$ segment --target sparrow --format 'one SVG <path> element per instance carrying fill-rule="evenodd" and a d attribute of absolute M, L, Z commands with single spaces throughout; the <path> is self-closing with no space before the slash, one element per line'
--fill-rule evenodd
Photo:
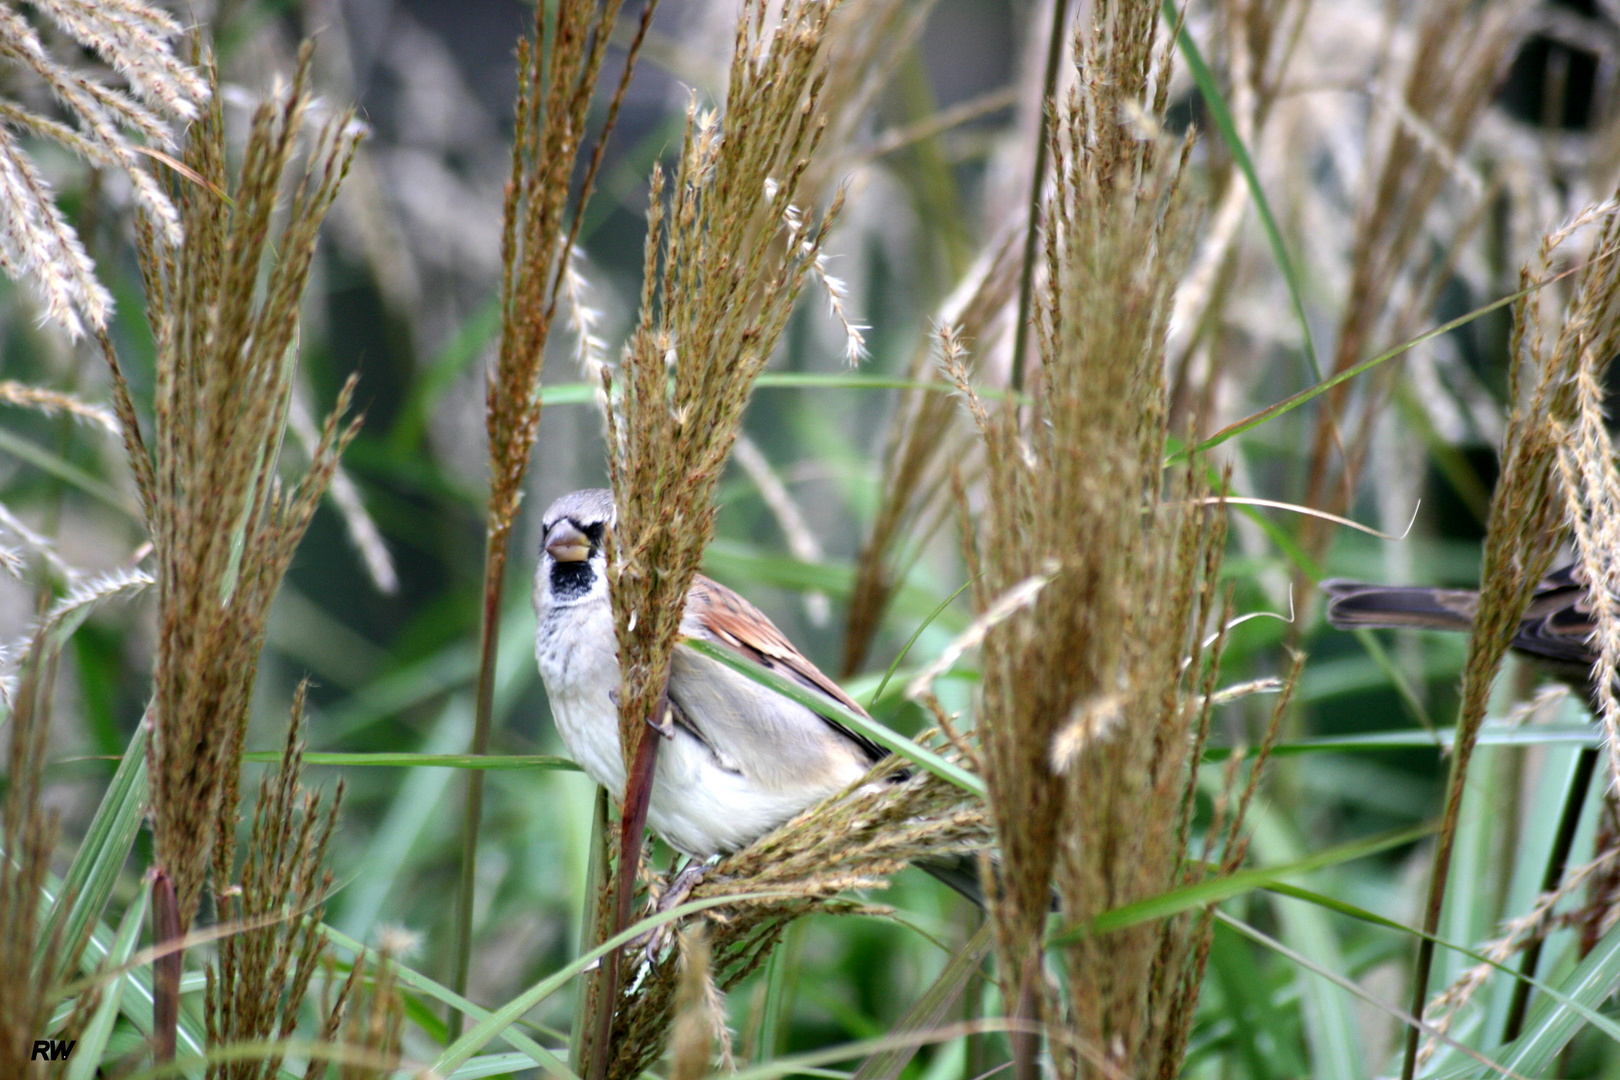
<path fill-rule="evenodd" d="M 1571 564 L 1548 574 L 1539 581 L 1510 645 L 1560 680 L 1585 693 L 1589 702 L 1597 700 L 1591 672 L 1598 656 L 1592 641 L 1595 626 L 1586 594 L 1586 586 L 1578 564 Z M 1325 618 L 1335 628 L 1408 628 L 1470 631 L 1480 599 L 1477 590 L 1410 586 L 1385 586 L 1342 579 L 1324 580 L 1320 586 L 1329 598 Z"/>
<path fill-rule="evenodd" d="M 647 824 L 679 852 L 698 862 L 743 848 L 813 804 L 856 783 L 888 754 L 882 747 L 835 720 L 784 697 L 688 647 L 676 645 L 669 677 L 670 734 L 658 751 Z M 617 696 L 620 674 L 603 541 L 616 522 L 612 493 L 605 489 L 586 489 L 561 496 L 544 512 L 542 548 L 532 594 L 537 617 L 536 656 L 558 731 L 570 755 L 594 781 L 619 796 L 626 780 L 620 745 Z M 761 611 L 730 589 L 697 574 L 687 596 L 681 627 L 682 638 L 712 643 L 795 680 L 814 693 L 863 716 L 866 711 L 798 651 Z"/>

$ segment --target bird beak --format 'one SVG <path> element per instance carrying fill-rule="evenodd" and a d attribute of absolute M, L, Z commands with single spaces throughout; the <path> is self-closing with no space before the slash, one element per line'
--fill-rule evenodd
<path fill-rule="evenodd" d="M 556 562 L 575 562 L 587 560 L 591 552 L 591 546 L 589 540 L 583 532 L 570 521 L 565 519 L 552 527 L 545 538 L 545 550 Z"/>

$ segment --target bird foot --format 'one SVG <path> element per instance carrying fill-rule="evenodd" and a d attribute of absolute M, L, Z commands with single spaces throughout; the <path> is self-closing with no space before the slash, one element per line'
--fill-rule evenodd
<path fill-rule="evenodd" d="M 710 868 L 705 862 L 691 862 L 672 879 L 654 906 L 653 914 L 665 914 L 688 900 L 696 887 L 704 880 Z M 644 945 L 644 959 L 650 965 L 672 943 L 675 925 L 679 920 L 671 920 L 655 928 L 640 939 L 640 944 Z"/>

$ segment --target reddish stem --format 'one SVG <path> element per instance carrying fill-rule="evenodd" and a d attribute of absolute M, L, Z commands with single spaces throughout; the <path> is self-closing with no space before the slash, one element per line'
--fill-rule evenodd
<path fill-rule="evenodd" d="M 627 781 L 620 823 L 620 848 L 616 879 L 613 923 L 607 937 L 621 934 L 631 924 L 636 879 L 661 735 L 659 726 L 649 720 L 650 730 L 643 732 L 635 751 Z M 625 950 L 622 946 L 605 957 L 592 1049 L 590 1080 L 605 1080 L 612 1028 Z M 668 709 L 667 687 L 660 694 L 654 716 L 662 717 Z"/>
<path fill-rule="evenodd" d="M 152 1044 L 155 1064 L 160 1066 L 173 1061 L 176 1053 L 178 1015 L 183 959 L 182 951 L 177 947 L 160 955 L 154 962 L 153 1013 Z M 159 868 L 152 871 L 154 943 L 160 950 L 177 943 L 182 935 L 176 894 L 172 877 L 165 869 Z"/>

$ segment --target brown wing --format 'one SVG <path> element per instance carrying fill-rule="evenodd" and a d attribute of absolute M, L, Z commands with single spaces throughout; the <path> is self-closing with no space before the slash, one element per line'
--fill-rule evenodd
<path fill-rule="evenodd" d="M 1471 628 L 1478 603 L 1477 591 L 1413 586 L 1385 586 L 1337 579 L 1321 582 L 1321 587 L 1330 597 L 1326 614 L 1329 622 L 1338 628 L 1371 627 L 1444 629 L 1466 631 Z M 1571 665 L 1582 680 L 1596 658 L 1590 639 L 1594 628 L 1579 567 L 1575 563 L 1548 574 L 1538 583 L 1511 644 L 1516 648 L 1561 665 Z"/>
<path fill-rule="evenodd" d="M 1513 642 L 1514 646 L 1537 655 L 1583 668 L 1588 674 L 1597 657 L 1592 638 L 1595 628 L 1579 564 L 1572 564 L 1548 574 L 1539 582 Z"/>
<path fill-rule="evenodd" d="M 759 609 L 725 586 L 700 574 L 695 577 L 688 598 L 687 616 L 695 619 L 706 640 L 730 649 L 761 666 L 785 675 L 809 689 L 826 696 L 861 716 L 868 715 L 864 709 L 796 649 Z M 829 716 L 818 714 L 827 724 L 861 748 L 874 763 L 888 755 L 887 750 Z"/>

